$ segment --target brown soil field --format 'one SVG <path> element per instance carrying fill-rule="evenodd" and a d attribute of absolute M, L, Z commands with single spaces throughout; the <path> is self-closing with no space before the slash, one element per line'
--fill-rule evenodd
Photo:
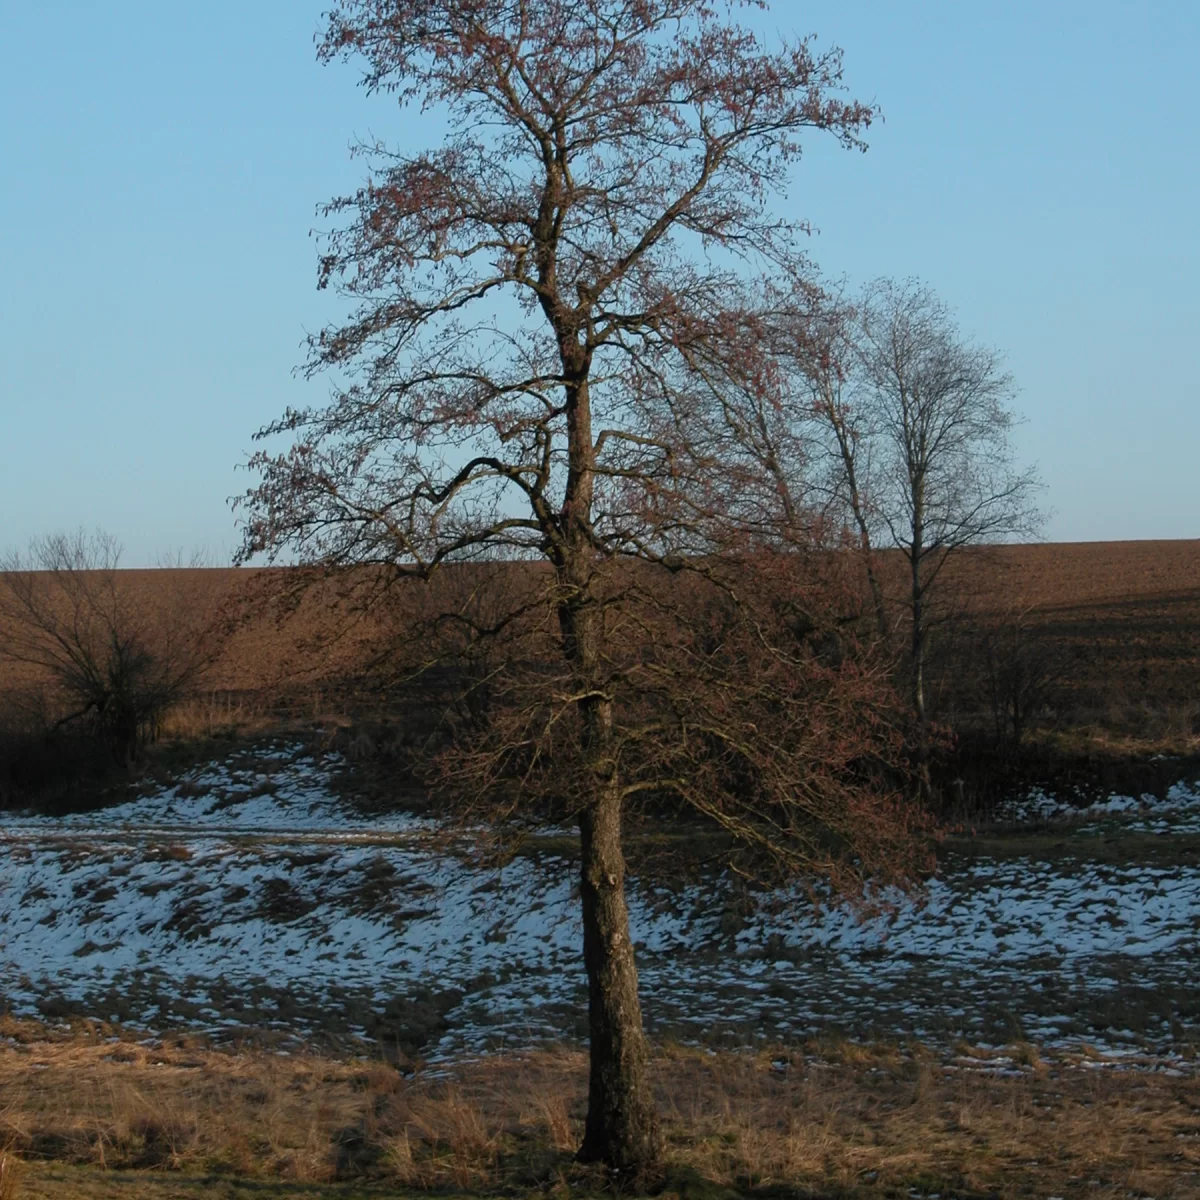
<path fill-rule="evenodd" d="M 1049 544 L 996 548 L 972 566 L 985 590 L 980 609 L 994 615 L 1017 608 L 1028 609 L 1033 627 L 1064 644 L 1086 646 L 1090 661 L 1079 666 L 1098 679 L 1108 678 L 1125 686 L 1172 680 L 1196 695 L 1200 677 L 1200 548 L 1199 540 L 1102 543 Z"/>
<path fill-rule="evenodd" d="M 1200 540 L 1015 545 L 968 551 L 949 565 L 939 591 L 941 609 L 949 618 L 934 634 L 935 669 L 942 712 L 951 715 L 972 709 L 971 690 L 961 683 L 978 651 L 972 638 L 982 627 L 1020 619 L 1024 632 L 1057 667 L 1061 699 L 1058 723 L 1189 738 L 1200 734 Z M 334 584 L 321 582 L 286 616 L 264 598 L 290 575 L 287 571 L 201 569 L 119 571 L 119 589 L 147 612 L 238 616 L 225 635 L 219 656 L 192 699 L 210 708 L 312 711 L 348 703 L 357 671 L 386 632 L 377 620 L 357 618 L 337 603 Z M 1 651 L 9 632 L 0 617 L 0 710 L 47 683 L 35 668 L 5 660 Z M 902 563 L 885 555 L 883 577 L 899 613 L 903 592 Z"/>
<path fill-rule="evenodd" d="M 345 680 L 363 658 L 365 644 L 376 642 L 378 630 L 364 627 L 338 607 L 331 586 L 316 585 L 296 609 L 279 598 L 290 573 L 284 571 L 225 568 L 198 569 L 133 569 L 116 571 L 116 587 L 122 601 L 129 604 L 136 620 L 144 613 L 148 626 L 181 618 L 210 629 L 209 640 L 217 652 L 215 661 L 195 687 L 195 697 L 228 703 L 317 690 Z M 48 673 L 34 665 L 4 657 L 4 644 L 12 636 L 13 619 L 0 604 L 0 711 L 6 702 L 49 686 Z M 313 639 L 319 637 L 323 643 L 319 653 L 312 652 Z"/>
<path fill-rule="evenodd" d="M 1066 704 L 1066 724 L 1093 724 L 1152 736 L 1170 733 L 1185 738 L 1200 734 L 1200 540 L 1047 544 L 998 547 L 966 554 L 947 577 L 947 595 L 960 598 L 970 624 L 1011 621 L 1019 614 L 1038 652 L 1054 662 Z"/>

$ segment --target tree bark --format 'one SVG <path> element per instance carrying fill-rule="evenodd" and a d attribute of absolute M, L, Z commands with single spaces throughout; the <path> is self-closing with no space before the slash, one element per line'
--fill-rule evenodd
<path fill-rule="evenodd" d="M 908 456 L 909 486 L 912 506 L 911 519 L 911 537 L 908 553 L 910 570 L 911 638 L 911 699 L 919 731 L 921 754 L 924 761 L 926 718 L 924 682 L 926 616 L 924 611 L 925 581 L 923 574 L 925 551 L 925 478 L 919 464 L 923 456 L 909 449 Z"/>
<path fill-rule="evenodd" d="M 889 629 L 883 592 L 873 563 L 873 549 L 867 515 L 859 486 L 853 441 L 834 402 L 826 397 L 825 409 L 834 429 L 843 465 L 851 511 L 859 532 L 860 546 L 874 609 L 877 629 L 881 642 L 886 646 L 889 640 Z"/>
<path fill-rule="evenodd" d="M 624 889 L 625 866 L 621 843 L 621 799 L 615 779 L 599 779 L 595 801 L 581 813 L 581 889 L 585 961 L 589 986 L 590 1078 L 584 1141 L 577 1157 L 583 1162 L 600 1162 L 617 1171 L 635 1174 L 658 1161 L 662 1147 L 649 1077 L 637 978 Z"/>
<path fill-rule="evenodd" d="M 889 629 L 887 615 L 883 593 L 873 561 L 873 551 L 864 528 L 861 539 L 861 551 L 864 563 L 866 576 L 871 594 L 877 629 L 881 643 L 886 647 L 889 640 Z"/>
<path fill-rule="evenodd" d="M 922 547 L 919 531 L 914 540 L 910 558 L 911 576 L 911 698 L 916 724 L 916 748 L 918 785 L 923 802 L 929 803 L 933 797 L 927 717 L 924 688 L 924 670 L 926 651 L 924 599 L 924 582 L 922 578 Z"/>
<path fill-rule="evenodd" d="M 661 1145 L 652 1089 L 649 1081 L 636 969 L 624 889 L 625 866 L 622 845 L 622 800 L 612 733 L 612 703 L 601 668 L 603 629 L 591 592 L 595 567 L 589 538 L 594 464 L 585 363 L 568 387 L 569 465 L 563 523 L 566 531 L 558 574 L 562 597 L 558 613 L 566 652 L 579 693 L 586 799 L 579 818 L 581 838 L 581 893 L 585 965 L 588 977 L 590 1064 L 588 1109 L 579 1161 L 604 1164 L 612 1171 L 635 1178 L 660 1159 Z M 564 367 L 575 365 L 568 350 L 563 353 Z"/>
<path fill-rule="evenodd" d="M 912 558 L 911 601 L 911 700 L 918 725 L 923 730 L 926 724 L 926 715 L 924 689 L 924 661 L 925 657 L 923 595 L 918 558 Z"/>

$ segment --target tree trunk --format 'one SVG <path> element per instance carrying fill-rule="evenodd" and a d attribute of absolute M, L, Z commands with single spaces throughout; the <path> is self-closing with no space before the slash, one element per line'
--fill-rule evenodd
<path fill-rule="evenodd" d="M 932 799 L 933 794 L 924 688 L 924 670 L 926 649 L 925 634 L 924 590 L 921 572 L 922 562 L 922 547 L 919 531 L 911 549 L 911 697 L 916 724 L 916 745 L 918 784 L 922 800 L 928 804 Z"/>
<path fill-rule="evenodd" d="M 877 629 L 881 642 L 886 646 L 889 640 L 889 629 L 883 593 L 873 562 L 873 549 L 866 509 L 860 491 L 853 438 L 835 400 L 828 396 L 824 398 L 825 412 L 833 427 L 841 456 L 851 511 L 859 532 L 860 546 L 874 609 Z"/>
<path fill-rule="evenodd" d="M 924 688 L 925 630 L 926 616 L 924 610 L 925 591 L 923 573 L 925 549 L 924 542 L 924 476 L 914 473 L 910 466 L 910 487 L 912 499 L 911 540 L 907 550 L 910 570 L 911 640 L 911 699 L 923 749 L 925 740 L 926 718 Z"/>
<path fill-rule="evenodd" d="M 869 528 L 858 490 L 857 480 L 853 472 L 853 461 L 848 459 L 847 470 L 850 482 L 850 497 L 852 512 L 859 531 L 860 547 L 873 604 L 877 629 L 881 642 L 886 646 L 889 640 L 889 629 L 883 591 L 874 567 L 873 552 Z"/>
<path fill-rule="evenodd" d="M 923 604 L 915 567 L 912 599 L 911 680 L 911 698 L 913 709 L 918 725 L 923 729 L 926 724 L 926 714 L 924 688 L 924 660 L 925 656 Z"/>
<path fill-rule="evenodd" d="M 864 543 L 862 551 L 865 565 L 865 569 L 873 604 L 877 629 L 881 642 L 886 650 L 889 639 L 889 629 L 885 603 L 881 586 L 873 564 L 872 550 L 864 535 Z"/>
<path fill-rule="evenodd" d="M 648 1078 L 646 1045 L 643 1033 L 637 975 L 624 890 L 625 866 L 621 842 L 621 799 L 615 778 L 599 775 L 594 801 L 580 815 L 581 849 L 581 889 L 585 961 L 589 986 L 590 1073 L 589 1098 L 584 1140 L 578 1155 L 579 1161 L 603 1163 L 613 1170 L 635 1174 L 658 1161 L 661 1147 L 652 1089 Z"/>
<path fill-rule="evenodd" d="M 587 355 L 579 346 L 573 329 L 559 339 L 567 394 L 568 471 L 562 517 L 565 531 L 557 566 L 561 596 L 558 612 L 565 652 L 578 691 L 587 797 L 579 817 L 581 840 L 581 891 L 585 965 L 588 977 L 590 1058 L 589 1103 L 579 1161 L 601 1164 L 632 1179 L 659 1160 L 661 1145 L 648 1071 L 637 978 L 624 889 L 625 868 L 621 838 L 622 799 L 613 744 L 613 706 L 601 666 L 603 630 L 591 593 L 596 581 L 596 563 L 590 528 L 595 461 L 592 437 Z"/>

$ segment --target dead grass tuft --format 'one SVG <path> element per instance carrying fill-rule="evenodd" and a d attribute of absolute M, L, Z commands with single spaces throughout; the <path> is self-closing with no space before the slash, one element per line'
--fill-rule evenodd
<path fill-rule="evenodd" d="M 22 1175 L 22 1165 L 12 1150 L 0 1149 L 0 1200 L 16 1200 L 19 1195 Z"/>

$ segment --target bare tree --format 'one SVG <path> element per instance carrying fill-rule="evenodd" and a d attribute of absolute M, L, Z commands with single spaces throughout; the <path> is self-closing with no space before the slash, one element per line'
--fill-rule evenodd
<path fill-rule="evenodd" d="M 794 545 L 807 545 L 817 532 L 826 546 L 856 550 L 867 585 L 879 643 L 888 645 L 893 631 L 876 555 L 879 530 L 872 492 L 873 413 L 861 400 L 863 360 L 857 338 L 858 312 L 838 295 L 808 282 L 785 293 L 764 295 L 753 307 L 746 327 L 730 334 L 719 358 L 703 362 L 703 380 L 721 414 L 713 424 L 726 438 L 721 458 L 745 458 L 744 479 L 759 478 L 766 484 L 765 497 L 752 487 L 751 495 L 768 501 L 757 523 Z"/>
<path fill-rule="evenodd" d="M 1044 635 L 1038 636 L 1032 620 L 1036 610 L 1032 605 L 1010 602 L 985 619 L 976 637 L 983 696 L 991 712 L 995 740 L 1004 747 L 1019 751 L 1028 732 L 1050 707 L 1070 669 L 1069 658 L 1055 641 Z"/>
<path fill-rule="evenodd" d="M 947 559 L 962 548 L 1033 533 L 1041 520 L 1033 502 L 1039 485 L 1035 471 L 1015 465 L 1010 437 L 1015 418 L 1007 406 L 1016 390 L 998 352 L 972 345 L 961 335 L 948 308 L 920 283 L 880 281 L 868 287 L 856 302 L 810 288 L 791 291 L 763 316 L 776 370 L 769 395 L 740 399 L 739 410 L 754 413 L 737 432 L 738 441 L 782 492 L 792 492 L 798 479 L 807 490 L 807 509 L 819 504 L 832 528 L 846 530 L 860 550 L 880 638 L 889 640 L 892 624 L 877 551 L 899 548 L 907 564 L 906 608 L 910 627 L 910 695 L 914 713 L 923 725 L 926 706 L 924 674 L 933 595 Z M 798 510 L 794 493 L 784 503 L 789 512 Z M 740 393 L 750 391 L 735 379 Z"/>
<path fill-rule="evenodd" d="M 1035 469 L 1017 466 L 1012 445 L 1014 383 L 997 352 L 972 344 L 961 334 L 948 308 L 926 287 L 916 282 L 880 281 L 867 290 L 859 310 L 856 335 L 858 377 L 848 418 L 853 435 L 870 446 L 869 476 L 858 474 L 858 490 L 864 497 L 865 531 L 873 524 L 885 544 L 901 551 L 907 567 L 907 612 L 910 631 L 910 695 L 913 712 L 922 728 L 927 720 L 925 670 L 935 591 L 947 560 L 962 548 L 1035 534 L 1041 519 L 1034 502 L 1040 486 Z"/>
<path fill-rule="evenodd" d="M 806 442 L 823 467 L 815 481 L 822 490 L 825 513 L 850 532 L 860 555 L 869 590 L 878 636 L 886 644 L 892 632 L 876 558 L 875 518 L 871 463 L 875 432 L 871 407 L 860 404 L 863 364 L 857 337 L 857 311 L 838 297 L 821 296 L 817 304 L 788 311 L 777 332 L 780 359 L 785 368 L 780 405 L 793 429 L 792 442 Z"/>
<path fill-rule="evenodd" d="M 135 594 L 119 579 L 120 545 L 109 534 L 80 532 L 35 538 L 26 553 L 11 552 L 0 560 L 0 623 L 4 632 L 0 657 L 31 667 L 56 690 L 60 703 L 54 729 L 78 722 L 92 728 L 119 762 L 132 762 L 145 742 L 156 737 L 161 718 L 212 662 L 217 644 L 209 617 L 186 597 L 163 587 L 150 597 Z"/>
<path fill-rule="evenodd" d="M 707 0 L 508 0 L 342 0 L 330 17 L 320 56 L 362 55 L 368 89 L 445 112 L 452 130 L 439 147 L 409 155 L 367 145 L 375 171 L 368 185 L 324 209 L 344 223 L 327 236 L 319 277 L 355 302 L 353 316 L 312 339 L 309 372 L 331 370 L 339 384 L 329 406 L 290 413 L 261 433 L 294 438 L 290 452 L 254 456 L 260 482 L 247 494 L 244 556 L 290 554 L 327 564 L 373 564 L 380 578 L 419 576 L 480 555 L 542 565 L 516 611 L 488 620 L 512 644 L 488 676 L 490 716 L 442 761 L 448 789 L 494 821 L 571 817 L 580 827 L 584 959 L 589 980 L 590 1092 L 582 1158 L 625 1171 L 656 1160 L 659 1146 L 624 890 L 623 817 L 640 796 L 687 806 L 735 842 L 791 869 L 902 863 L 907 825 L 888 783 L 889 726 L 879 707 L 840 701 L 873 677 L 843 646 L 814 644 L 812 615 L 790 616 L 770 578 L 795 572 L 800 557 L 772 558 L 761 519 L 779 506 L 729 446 L 700 367 L 742 341 L 760 358 L 746 301 L 748 276 L 803 278 L 798 227 L 768 209 L 809 129 L 856 148 L 874 110 L 840 97 L 841 57 L 799 40 L 772 50 Z M 854 748 L 831 754 L 848 719 Z M 806 770 L 807 753 L 827 755 L 829 766 Z M 752 714 L 780 722 L 768 737 Z"/>

